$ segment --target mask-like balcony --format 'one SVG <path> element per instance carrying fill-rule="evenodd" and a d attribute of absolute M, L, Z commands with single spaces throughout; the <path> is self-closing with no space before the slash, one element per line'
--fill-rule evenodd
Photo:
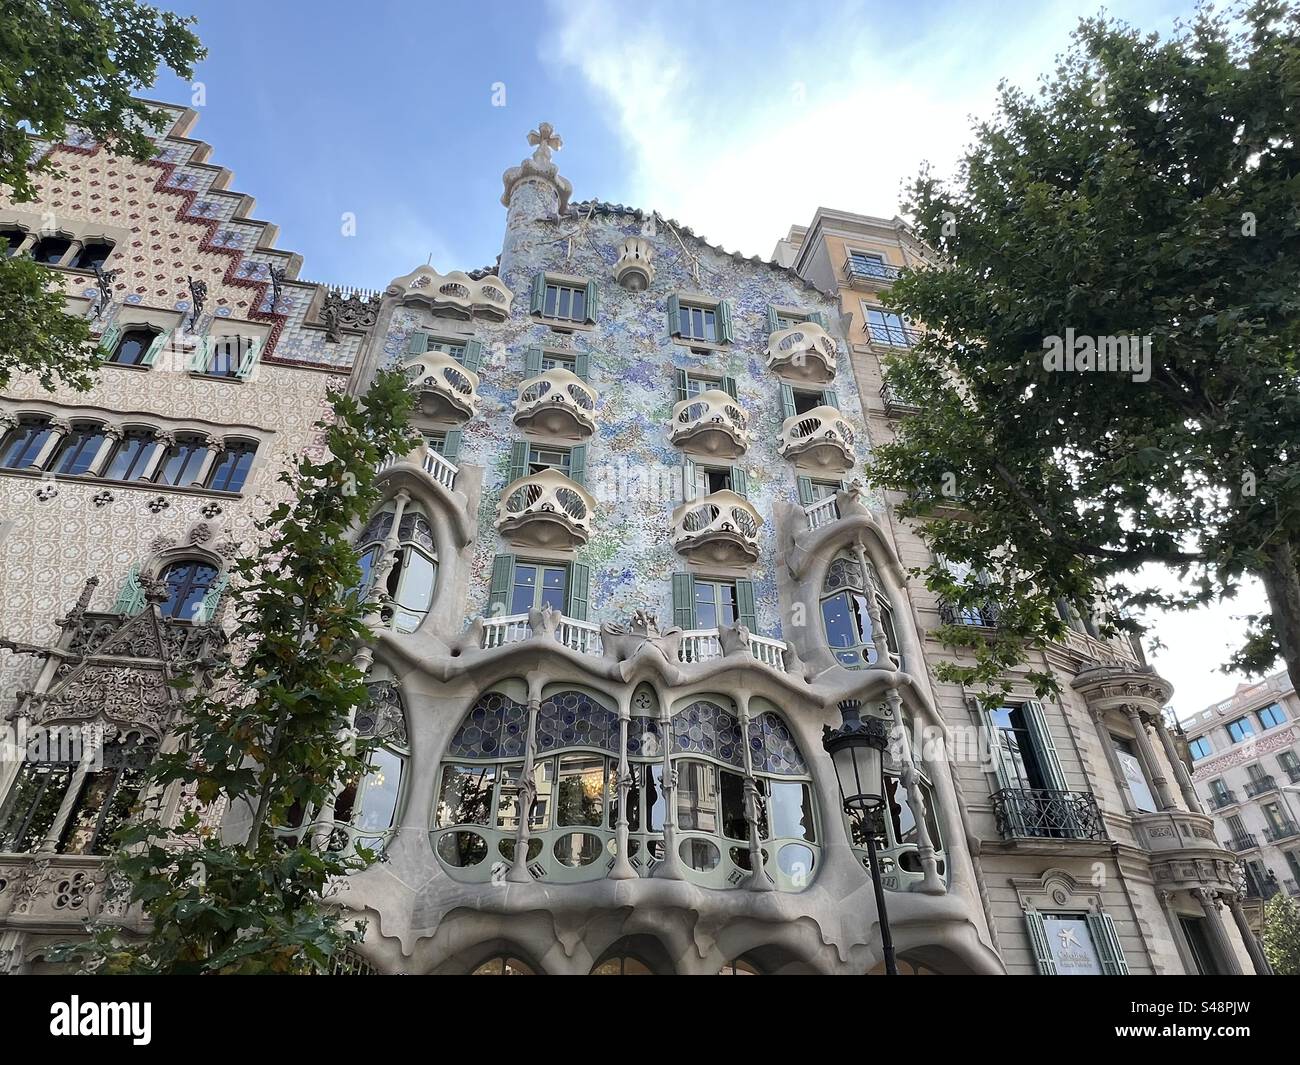
<path fill-rule="evenodd" d="M 462 271 L 452 271 L 444 276 L 431 266 L 421 266 L 411 273 L 396 279 L 388 287 L 387 294 L 396 296 L 405 304 L 423 303 L 434 312 L 464 318 L 479 316 L 501 321 L 509 316 L 513 295 L 496 275 L 488 275 L 476 280 Z"/>
<path fill-rule="evenodd" d="M 784 378 L 795 381 L 823 384 L 833 380 L 837 366 L 837 350 L 835 342 L 820 325 L 812 322 L 803 322 L 789 328 L 777 331 L 769 337 L 766 354 L 767 367 Z"/>
<path fill-rule="evenodd" d="M 408 361 L 403 368 L 415 397 L 418 412 L 430 418 L 466 420 L 474 416 L 477 410 L 479 377 L 475 372 L 467 369 L 450 356 L 439 352 L 431 352 Z"/>
<path fill-rule="evenodd" d="M 843 471 L 854 465 L 854 433 L 848 422 L 837 408 L 824 405 L 786 419 L 782 425 L 778 447 L 779 454 L 795 463 L 802 468 Z"/>
<path fill-rule="evenodd" d="M 584 544 L 589 538 L 595 501 L 585 489 L 556 470 L 546 469 L 539 473 L 517 479 L 505 488 L 497 510 L 496 526 L 499 532 L 513 543 L 523 546 L 554 548 L 572 548 Z"/>
<path fill-rule="evenodd" d="M 719 389 L 710 389 L 695 397 L 680 401 L 673 407 L 671 435 L 672 443 L 694 454 L 720 458 L 737 458 L 748 448 L 747 416 L 733 397 Z"/>
<path fill-rule="evenodd" d="M 728 489 L 679 505 L 672 514 L 672 540 L 674 548 L 685 556 L 713 564 L 751 564 L 759 558 L 757 535 L 762 519 L 748 500 Z"/>
<path fill-rule="evenodd" d="M 569 439 L 582 439 L 592 434 L 596 428 L 595 417 L 596 395 L 593 389 L 568 369 L 554 368 L 524 382 L 515 406 L 514 421 L 521 428 Z"/>

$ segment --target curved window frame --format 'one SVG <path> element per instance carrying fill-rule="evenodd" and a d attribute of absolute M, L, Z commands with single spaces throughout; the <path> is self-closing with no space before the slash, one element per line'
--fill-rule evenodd
<path fill-rule="evenodd" d="M 204 487 L 212 491 L 219 491 L 237 494 L 242 493 L 258 451 L 258 445 L 256 441 L 240 438 L 227 438 L 213 463 Z"/>
<path fill-rule="evenodd" d="M 421 507 L 413 503 L 405 508 L 397 532 L 396 560 L 386 579 L 387 600 L 384 613 L 385 622 L 400 633 L 410 633 L 417 630 L 431 611 L 437 595 L 440 569 L 432 523 Z M 358 559 L 362 575 L 355 592 L 363 601 L 373 594 L 374 568 L 382 557 L 392 530 L 396 504 L 390 501 L 378 510 L 357 537 Z M 416 564 L 426 567 L 427 588 Z"/>
<path fill-rule="evenodd" d="M 175 621 L 194 621 L 209 609 L 209 599 L 215 600 L 220 594 L 225 584 L 219 565 L 205 558 L 185 557 L 169 560 L 158 569 L 157 578 L 168 586 L 168 599 L 159 605 L 160 616 Z M 186 570 L 174 580 L 169 579 L 169 573 Z M 210 578 L 204 571 L 210 571 Z"/>
<path fill-rule="evenodd" d="M 74 269 L 94 272 L 96 265 L 101 271 L 113 253 L 116 243 L 107 237 L 98 236 L 83 238 L 74 258 L 69 265 Z M 105 249 L 103 255 L 96 258 L 90 257 L 89 253 L 92 248 L 100 248 Z"/>
<path fill-rule="evenodd" d="M 869 610 L 868 595 L 873 596 L 880 614 L 887 647 L 897 666 L 902 661 L 894 618 L 893 606 L 872 563 L 867 561 L 865 575 L 858 559 L 847 552 L 840 552 L 833 558 L 824 578 L 819 600 L 826 644 L 840 665 L 849 669 L 862 669 L 877 664 L 877 654 L 873 640 L 874 632 Z M 851 642 L 833 644 L 828 608 L 838 601 L 844 612 Z M 839 562 L 847 563 L 839 569 L 848 578 L 832 587 L 828 586 Z"/>
<path fill-rule="evenodd" d="M 124 429 L 121 438 L 115 446 L 104 468 L 102 477 L 106 480 L 130 483 L 143 480 L 149 468 L 158 440 L 157 430 L 150 426 L 132 426 Z M 127 465 L 117 473 L 117 468 L 126 457 Z M 138 443 L 138 450 L 133 450 Z"/>
<path fill-rule="evenodd" d="M 889 812 L 876 836 L 877 856 L 881 863 L 882 883 L 887 890 L 908 891 L 912 884 L 923 882 L 924 875 L 915 838 L 906 838 L 916 833 L 916 819 L 898 769 L 886 766 L 884 776 L 887 799 L 884 809 Z M 935 790 L 928 774 L 918 766 L 921 792 L 926 806 L 925 820 L 935 854 L 939 875 L 947 880 L 947 856 L 936 810 Z M 851 845 L 866 870 L 870 873 L 869 858 L 864 835 L 846 815 L 845 822 Z M 911 818 L 911 832 L 904 831 L 902 823 L 904 814 Z"/>

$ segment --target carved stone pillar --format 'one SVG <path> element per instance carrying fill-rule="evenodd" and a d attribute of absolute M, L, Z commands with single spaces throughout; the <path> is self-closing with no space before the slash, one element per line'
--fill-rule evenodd
<path fill-rule="evenodd" d="M 926 819 L 927 808 L 919 774 L 914 763 L 908 724 L 904 716 L 901 698 L 896 689 L 890 689 L 886 694 L 886 701 L 892 713 L 901 738 L 900 765 L 900 780 L 906 790 L 916 826 L 918 856 L 921 862 L 924 874 L 924 881 L 913 889 L 923 893 L 937 895 L 946 893 L 946 886 L 938 871 L 936 853 Z"/>
<path fill-rule="evenodd" d="M 105 424 L 102 429 L 103 441 L 85 472 L 90 476 L 102 476 L 117 445 L 123 439 L 124 431 L 121 426 L 113 424 Z"/>
<path fill-rule="evenodd" d="M 671 716 L 668 701 L 660 699 L 660 721 L 663 746 L 663 787 L 666 805 L 664 824 L 664 859 L 655 872 L 656 877 L 679 880 L 684 879 L 683 867 L 677 849 L 677 774 L 672 762 L 673 737 Z"/>
<path fill-rule="evenodd" d="M 747 885 L 749 891 L 774 891 L 774 886 L 764 867 L 759 815 L 759 785 L 753 769 L 753 753 L 748 742 L 750 719 L 750 692 L 739 690 L 736 694 L 742 741 L 741 746 L 743 754 L 745 808 L 748 832 L 751 872 Z"/>
<path fill-rule="evenodd" d="M 872 624 L 872 643 L 875 654 L 875 664 L 881 668 L 892 668 L 893 664 L 883 623 L 883 619 L 876 599 L 874 586 L 870 576 L 872 568 L 866 555 L 865 548 L 861 541 L 856 541 L 853 546 L 854 553 L 861 570 L 868 613 Z"/>
<path fill-rule="evenodd" d="M 223 438 L 207 435 L 207 453 L 191 484 L 191 487 L 203 487 L 216 461 L 225 449 L 225 443 Z"/>
<path fill-rule="evenodd" d="M 637 875 L 629 860 L 629 843 L 630 825 L 628 807 L 633 778 L 627 755 L 630 726 L 630 701 L 625 692 L 619 707 L 619 760 L 614 783 L 618 805 L 618 817 L 615 825 L 616 835 L 616 852 L 614 861 L 607 874 L 608 878 L 618 880 L 634 879 Z"/>
<path fill-rule="evenodd" d="M 1189 811 L 1204 814 L 1205 810 L 1196 792 L 1193 781 L 1177 751 L 1176 745 L 1162 715 L 1156 715 L 1154 723 L 1168 762 L 1172 768 L 1185 804 Z"/>
<path fill-rule="evenodd" d="M 534 777 L 536 760 L 535 745 L 537 722 L 540 711 L 540 684 L 529 694 L 527 729 L 524 758 L 516 801 L 518 820 L 516 828 L 514 856 L 511 867 L 506 876 L 507 881 L 518 883 L 531 883 L 533 878 L 529 872 L 527 855 L 530 837 L 530 818 L 537 791 Z"/>
<path fill-rule="evenodd" d="M 1156 796 L 1162 810 L 1177 809 L 1177 804 L 1169 788 L 1168 781 L 1160 767 L 1151 744 L 1140 709 L 1135 704 L 1126 704 L 1124 708 L 1134 732 L 1140 760 L 1156 792 Z"/>
<path fill-rule="evenodd" d="M 1194 956 L 1189 945 L 1179 917 L 1173 906 L 1174 892 L 1159 890 L 1157 894 L 1176 948 L 1182 963 L 1184 973 L 1188 975 L 1196 975 L 1198 970 Z"/>
<path fill-rule="evenodd" d="M 48 424 L 50 431 L 48 436 L 30 464 L 29 469 L 43 470 L 50 461 L 56 450 L 70 432 L 72 427 L 69 421 L 58 418 L 52 418 Z"/>
<path fill-rule="evenodd" d="M 1249 924 L 1238 896 L 1229 896 L 1226 901 L 1251 960 L 1256 975 L 1274 975 L 1273 971 Z"/>
<path fill-rule="evenodd" d="M 38 849 L 38 853 L 54 853 L 66 829 L 78 797 L 82 792 L 90 765 L 100 757 L 103 739 L 93 728 L 82 728 L 83 744 L 82 753 L 60 805 L 59 809 L 46 835 Z"/>
<path fill-rule="evenodd" d="M 1213 892 L 1204 888 L 1194 888 L 1193 894 L 1201 904 L 1206 916 L 1206 926 L 1217 956 L 1227 975 L 1242 975 L 1241 966 L 1225 930 L 1219 910 L 1219 903 Z"/>
<path fill-rule="evenodd" d="M 140 475 L 136 480 L 143 481 L 152 481 L 156 474 L 159 466 L 170 447 L 175 444 L 175 433 L 168 431 L 159 433 L 153 443 L 153 451 L 143 467 Z"/>

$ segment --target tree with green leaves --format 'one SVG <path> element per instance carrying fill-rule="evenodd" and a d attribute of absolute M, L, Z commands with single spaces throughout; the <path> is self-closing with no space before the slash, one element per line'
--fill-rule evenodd
<path fill-rule="evenodd" d="M 906 271 L 887 296 L 893 308 L 926 327 L 915 344 L 886 362 L 887 381 L 920 411 L 901 420 L 895 438 L 874 450 L 867 473 L 877 486 L 908 494 L 898 513 L 914 522 L 942 560 L 925 569 L 927 585 L 950 603 L 956 622 L 994 605 L 997 626 L 946 625 L 941 637 L 973 648 L 972 656 L 939 666 L 942 677 L 982 688 L 990 699 L 1005 690 L 1007 670 L 1067 631 L 1061 612 L 1084 613 L 1104 594 L 1123 607 L 1192 608 L 1233 596 L 1248 574 L 1263 581 L 1272 611 L 1259 618 L 1231 665 L 1261 673 L 1281 655 L 1300 686 L 1300 288 L 1300 142 L 1300 16 L 1291 4 L 1263 0 L 1220 15 L 1206 6 L 1165 40 L 1103 17 L 1081 21 L 1070 48 L 1034 94 L 1003 84 L 995 116 L 980 124 L 951 181 L 924 170 L 909 189 L 907 209 L 936 256 L 935 268 Z M 1147 586 L 1139 571 L 1150 563 L 1169 568 L 1179 590 Z M 1029 671 L 1041 695 L 1056 690 L 1051 674 Z M 1134 626 L 1113 614 L 1102 633 Z"/>
<path fill-rule="evenodd" d="M 201 834 L 199 811 L 191 808 L 171 826 L 161 822 L 158 808 L 142 810 L 118 836 L 122 849 L 115 860 L 147 922 L 143 939 L 111 927 L 100 930 L 91 942 L 64 947 L 63 956 L 79 958 L 88 971 L 107 973 L 241 974 L 322 972 L 360 933 L 326 898 L 331 883 L 373 860 L 371 852 L 336 850 L 305 825 L 305 835 L 283 832 L 306 812 L 327 809 L 342 782 L 358 779 L 366 770 L 367 749 L 350 735 L 355 712 L 368 699 L 362 651 L 373 639 L 374 604 L 352 594 L 361 578 L 357 552 L 345 536 L 356 523 L 365 521 L 380 502 L 376 471 L 385 457 L 410 451 L 410 395 L 399 373 L 384 372 L 360 401 L 339 391 L 331 396 L 332 418 L 319 424 L 329 453 L 318 461 L 304 455 L 279 476 L 291 495 L 257 525 L 261 535 L 254 551 L 234 562 L 235 581 L 226 594 L 233 602 L 232 654 L 189 690 L 171 746 L 151 767 L 154 801 L 163 789 L 189 788 L 200 805 L 218 803 L 233 813 L 238 839 Z"/>
<path fill-rule="evenodd" d="M 137 92 L 152 85 L 162 63 L 184 79 L 192 77 L 194 63 L 206 53 L 189 27 L 195 21 L 130 0 L 5 0 L 0 9 L 0 181 L 14 203 L 29 202 L 36 198 L 35 173 L 57 173 L 56 156 L 38 151 L 40 142 L 61 142 L 74 127 L 116 152 L 144 162 L 156 151 L 147 129 L 166 121 L 165 113 L 135 97 Z M 88 388 L 99 358 L 87 344 L 90 329 L 84 320 L 65 314 L 57 272 L 17 258 L 0 258 L 0 388 L 6 387 L 14 372 L 35 371 L 47 389 L 56 379 L 81 390 Z"/>
<path fill-rule="evenodd" d="M 1268 962 L 1276 975 L 1300 975 L 1300 908 L 1289 894 L 1283 891 L 1276 895 L 1265 904 L 1260 943 Z"/>

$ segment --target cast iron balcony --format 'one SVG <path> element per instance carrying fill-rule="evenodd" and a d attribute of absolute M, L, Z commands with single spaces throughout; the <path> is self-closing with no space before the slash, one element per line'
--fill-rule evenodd
<path fill-rule="evenodd" d="M 891 416 L 898 416 L 919 413 L 920 407 L 904 399 L 899 391 L 886 382 L 881 385 L 880 392 L 887 414 Z"/>
<path fill-rule="evenodd" d="M 1089 792 L 1077 792 L 1040 789 L 1001 789 L 991 797 L 999 832 L 1004 839 L 1031 838 L 1093 840 L 1106 840 L 1103 823 L 1093 795 Z"/>
<path fill-rule="evenodd" d="M 834 341 L 821 326 L 813 322 L 803 322 L 770 334 L 766 352 L 767 367 L 786 379 L 809 383 L 824 384 L 834 379 L 837 366 L 837 349 Z"/>
<path fill-rule="evenodd" d="M 757 534 L 762 519 L 748 500 L 728 489 L 679 505 L 672 514 L 672 542 L 675 549 L 685 556 L 715 564 L 749 564 L 758 560 Z"/>
<path fill-rule="evenodd" d="M 1277 843 L 1300 835 L 1300 826 L 1292 821 L 1279 825 L 1266 827 L 1266 834 L 1270 842 Z"/>
<path fill-rule="evenodd" d="M 1230 789 L 1226 789 L 1221 793 L 1212 793 L 1210 797 L 1210 804 L 1212 809 L 1218 810 L 1236 804 L 1238 800 L 1234 792 Z"/>
<path fill-rule="evenodd" d="M 693 454 L 722 458 L 736 458 L 743 454 L 748 446 L 747 416 L 733 397 L 719 389 L 710 389 L 696 396 L 678 402 L 673 406 L 671 434 L 672 443 Z"/>
<path fill-rule="evenodd" d="M 836 408 L 824 405 L 786 419 L 782 425 L 778 446 L 778 453 L 802 468 L 843 472 L 854 465 L 854 433 L 848 422 Z"/>
<path fill-rule="evenodd" d="M 898 267 L 873 260 L 850 256 L 845 259 L 843 271 L 845 279 L 852 285 L 859 284 L 874 287 L 889 283 L 898 278 L 900 271 Z"/>
<path fill-rule="evenodd" d="M 1244 787 L 1247 796 L 1254 797 L 1265 793 L 1272 790 L 1276 790 L 1277 786 L 1275 779 L 1270 775 L 1264 775 L 1247 781 Z"/>
<path fill-rule="evenodd" d="M 1241 852 L 1257 848 L 1259 844 L 1256 836 L 1252 833 L 1248 833 L 1241 835 L 1232 837 L 1224 841 L 1224 847 L 1235 852 Z"/>
<path fill-rule="evenodd" d="M 432 352 L 410 359 L 403 367 L 419 411 L 428 417 L 466 420 L 474 416 L 477 410 L 479 377 L 475 372 L 465 368 L 451 356 L 441 352 Z"/>
<path fill-rule="evenodd" d="M 573 548 L 584 544 L 589 538 L 595 501 L 584 488 L 554 469 L 546 469 L 541 472 L 518 479 L 506 487 L 498 504 L 496 523 L 498 531 L 511 542 L 525 546 L 553 548 Z"/>
<path fill-rule="evenodd" d="M 938 607 L 941 620 L 945 625 L 958 625 L 981 628 L 996 628 L 998 624 L 998 610 L 996 604 L 989 602 L 977 605 L 958 606 L 946 600 L 939 600 Z"/>
<path fill-rule="evenodd" d="M 514 420 L 519 427 L 570 439 L 581 439 L 591 435 L 596 427 L 595 414 L 596 392 L 571 371 L 561 368 L 554 368 L 523 382 L 515 407 Z"/>

